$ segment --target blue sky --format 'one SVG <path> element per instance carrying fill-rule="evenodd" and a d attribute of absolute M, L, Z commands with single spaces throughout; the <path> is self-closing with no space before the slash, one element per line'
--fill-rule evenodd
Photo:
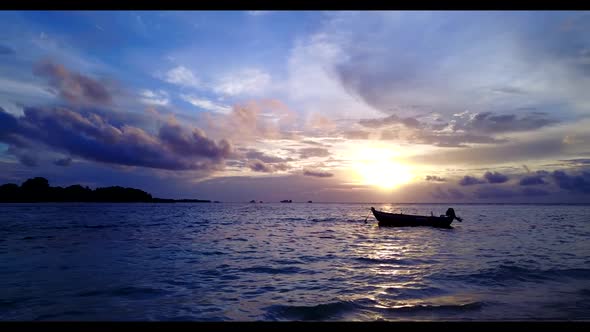
<path fill-rule="evenodd" d="M 46 176 L 54 186 L 81 183 L 93 186 L 124 185 L 145 189 L 156 196 L 209 198 L 225 201 L 278 200 L 435 202 L 439 201 L 590 202 L 590 158 L 588 126 L 590 122 L 590 12 L 579 12 L 319 11 L 67 11 L 0 12 L 0 181 L 19 183 L 32 176 Z"/>

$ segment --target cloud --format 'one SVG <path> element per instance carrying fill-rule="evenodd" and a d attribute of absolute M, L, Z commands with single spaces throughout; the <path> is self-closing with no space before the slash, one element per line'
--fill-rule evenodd
<path fill-rule="evenodd" d="M 561 12 L 540 15 L 533 12 L 481 12 L 474 15 L 461 12 L 425 12 L 342 12 L 330 14 L 318 35 L 326 36 L 326 43 L 334 44 L 344 56 L 338 57 L 332 64 L 342 85 L 352 94 L 361 98 L 368 104 L 386 113 L 417 104 L 426 109 L 434 109 L 447 115 L 460 109 L 472 109 L 477 112 L 563 103 L 582 111 L 588 100 L 581 87 L 588 85 L 588 62 L 578 61 L 584 59 L 584 30 L 559 31 L 554 28 L 573 13 Z M 486 130 L 527 130 L 536 126 L 546 126 L 544 122 L 514 120 L 508 122 L 506 129 L 485 126 Z M 500 19 L 504 24 L 498 25 Z"/>
<path fill-rule="evenodd" d="M 371 128 L 379 128 L 396 124 L 401 124 L 409 128 L 420 128 L 421 124 L 418 120 L 412 117 L 401 118 L 396 115 L 391 115 L 385 118 L 377 119 L 363 119 L 359 120 L 359 124 L 366 127 Z"/>
<path fill-rule="evenodd" d="M 303 175 L 306 176 L 318 177 L 322 178 L 331 177 L 333 176 L 333 173 L 323 171 L 313 170 L 312 170 L 307 169 L 303 171 Z"/>
<path fill-rule="evenodd" d="M 300 156 L 300 158 L 304 159 L 314 157 L 326 157 L 330 155 L 329 151 L 327 149 L 323 148 L 303 148 L 299 150 Z"/>
<path fill-rule="evenodd" d="M 551 175 L 554 180 L 559 187 L 568 191 L 586 194 L 590 194 L 590 172 L 584 171 L 579 175 L 569 175 L 563 171 L 558 170 L 551 173 Z"/>
<path fill-rule="evenodd" d="M 0 139 L 9 144 L 25 143 L 48 147 L 90 160 L 112 164 L 174 170 L 217 170 L 222 164 L 224 159 L 230 155 L 232 150 L 230 143 L 223 139 L 217 143 L 206 137 L 203 131 L 197 128 L 188 130 L 173 122 L 169 122 L 162 125 L 157 135 L 151 134 L 140 128 L 125 124 L 113 125 L 108 120 L 94 113 L 81 114 L 66 108 L 37 108 L 25 107 L 23 117 L 16 118 L 4 112 L 0 112 L 0 119 L 7 119 L 8 126 L 0 126 Z"/>
<path fill-rule="evenodd" d="M 436 187 L 434 192 L 431 192 L 432 197 L 439 199 L 460 199 L 464 197 L 466 196 L 460 191 L 454 188 L 450 188 L 446 190 L 445 190 L 440 187 Z"/>
<path fill-rule="evenodd" d="M 249 159 L 256 159 L 261 161 L 265 163 L 281 163 L 289 161 L 293 161 L 293 159 L 291 158 L 284 159 L 279 157 L 273 156 L 268 155 L 260 151 L 253 149 L 246 149 L 246 151 L 245 156 Z"/>
<path fill-rule="evenodd" d="M 343 134 L 344 138 L 349 139 L 361 140 L 368 139 L 370 133 L 365 131 L 359 130 L 350 130 L 352 131 L 347 131 L 343 132 Z"/>
<path fill-rule="evenodd" d="M 462 133 L 435 133 L 424 131 L 418 131 L 409 138 L 409 142 L 416 144 L 425 144 L 434 145 L 440 147 L 465 147 L 470 143 L 482 144 L 503 143 L 508 141 L 504 139 L 498 139 L 493 137 L 474 134 Z"/>
<path fill-rule="evenodd" d="M 259 69 L 249 68 L 221 78 L 213 87 L 213 91 L 219 94 L 233 96 L 246 94 L 251 95 L 266 92 L 269 88 L 271 80 L 271 75 Z"/>
<path fill-rule="evenodd" d="M 382 130 L 380 134 L 380 140 L 396 140 L 400 138 L 399 132 L 398 131 L 388 130 Z"/>
<path fill-rule="evenodd" d="M 437 176 L 435 176 L 427 175 L 425 178 L 426 181 L 439 182 L 445 182 L 446 180 L 447 179 Z"/>
<path fill-rule="evenodd" d="M 283 163 L 271 164 L 269 164 L 257 159 L 255 159 L 247 161 L 247 166 L 252 170 L 256 172 L 261 172 L 270 173 L 287 170 L 289 166 Z"/>
<path fill-rule="evenodd" d="M 526 188 L 525 188 L 521 191 L 522 195 L 526 196 L 535 197 L 542 196 L 546 196 L 550 194 L 549 192 L 541 189 L 528 187 Z"/>
<path fill-rule="evenodd" d="M 163 142 L 173 151 L 180 155 L 198 156 L 216 160 L 221 160 L 228 157 L 232 151 L 232 145 L 226 140 L 222 139 L 217 143 L 206 137 L 205 132 L 198 128 L 192 128 L 192 130 L 188 131 L 175 121 L 170 121 L 161 126 L 158 137 Z"/>
<path fill-rule="evenodd" d="M 140 91 L 140 99 L 139 99 L 142 103 L 150 105 L 154 105 L 165 106 L 169 104 L 169 100 L 168 93 L 162 90 L 158 91 L 154 91 L 146 89 Z"/>
<path fill-rule="evenodd" d="M 21 164 L 22 164 L 29 167 L 34 167 L 38 166 L 38 161 L 34 156 L 27 154 L 18 154 L 17 157 Z"/>
<path fill-rule="evenodd" d="M 482 112 L 468 115 L 468 120 L 464 123 L 456 122 L 453 126 L 453 130 L 462 130 L 470 132 L 489 133 L 500 133 L 526 131 L 535 130 L 550 125 L 559 123 L 558 120 L 548 118 L 546 113 L 533 112 L 520 117 L 514 114 L 505 114 L 497 115 L 492 112 Z"/>
<path fill-rule="evenodd" d="M 297 114 L 280 101 L 271 99 L 265 99 L 261 100 L 252 100 L 234 105 L 231 111 L 227 114 L 206 114 L 207 124 L 211 132 L 220 134 L 225 137 L 234 139 L 243 143 L 254 140 L 261 139 L 293 139 L 296 135 L 293 134 L 293 130 L 297 124 Z"/>
<path fill-rule="evenodd" d="M 210 111 L 226 114 L 232 111 L 231 107 L 224 105 L 215 103 L 210 100 L 196 97 L 195 96 L 182 94 L 181 97 L 184 100 L 197 107 Z"/>
<path fill-rule="evenodd" d="M 71 157 L 67 157 L 65 158 L 54 160 L 54 162 L 53 163 L 58 166 L 62 166 L 65 167 L 70 166 L 72 162 L 72 158 Z"/>
<path fill-rule="evenodd" d="M 191 70 L 183 66 L 178 66 L 171 69 L 165 74 L 164 80 L 169 83 L 177 85 L 184 87 L 195 88 L 200 88 L 202 85 L 199 79 L 193 74 Z"/>
<path fill-rule="evenodd" d="M 460 185 L 463 186 L 467 186 L 481 184 L 485 183 L 485 181 L 476 178 L 471 176 L 464 176 L 459 182 Z"/>
<path fill-rule="evenodd" d="M 508 160 L 512 162 L 517 162 L 521 161 L 530 162 L 531 160 L 540 159 L 546 160 L 553 157 L 563 157 L 564 153 L 571 151 L 577 147 L 568 148 L 570 147 L 563 143 L 560 138 L 554 137 L 531 137 L 526 140 L 494 146 L 466 147 L 460 150 L 439 152 L 435 152 L 409 157 L 409 160 L 414 163 L 429 164 L 456 164 L 458 163 L 476 165 L 493 165 L 499 162 Z"/>
<path fill-rule="evenodd" d="M 575 159 L 559 160 L 560 162 L 564 162 L 569 164 L 573 166 L 581 166 L 590 165 L 590 159 L 586 158 L 577 158 Z"/>
<path fill-rule="evenodd" d="M 509 198 L 517 195 L 514 191 L 507 189 L 495 187 L 481 187 L 483 188 L 478 188 L 478 190 L 476 190 L 475 194 L 477 198 L 488 199 Z"/>
<path fill-rule="evenodd" d="M 37 64 L 33 71 L 34 74 L 47 79 L 50 85 L 58 91 L 60 97 L 72 103 L 85 103 L 106 104 L 110 103 L 112 99 L 111 95 L 105 86 L 96 80 L 84 75 L 67 70 L 63 65 L 57 64 L 49 60 L 45 60 Z"/>
<path fill-rule="evenodd" d="M 523 178 L 518 183 L 522 186 L 539 185 L 546 184 L 546 183 L 543 179 L 543 175 L 539 174 L 537 175 L 527 176 Z"/>
<path fill-rule="evenodd" d="M 314 129 L 327 130 L 333 129 L 336 127 L 336 123 L 328 118 L 317 113 L 312 113 L 309 117 L 308 121 L 307 122 L 307 126 Z"/>
<path fill-rule="evenodd" d="M 493 173 L 488 171 L 484 174 L 484 178 L 490 183 L 503 183 L 508 181 L 508 177 L 498 172 L 493 172 Z"/>
<path fill-rule="evenodd" d="M 256 172 L 265 172 L 270 173 L 268 172 L 273 172 L 273 170 L 272 166 L 268 165 L 263 162 L 259 160 L 252 160 L 248 162 L 248 167 L 252 170 Z"/>

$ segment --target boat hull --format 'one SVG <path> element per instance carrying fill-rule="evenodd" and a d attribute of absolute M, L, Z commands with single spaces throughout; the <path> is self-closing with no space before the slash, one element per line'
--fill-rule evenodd
<path fill-rule="evenodd" d="M 378 226 L 395 227 L 408 227 L 425 226 L 447 228 L 449 228 L 454 218 L 446 216 L 437 217 L 435 216 L 424 216 L 414 215 L 396 214 L 383 212 L 372 209 L 374 215 L 378 222 Z"/>

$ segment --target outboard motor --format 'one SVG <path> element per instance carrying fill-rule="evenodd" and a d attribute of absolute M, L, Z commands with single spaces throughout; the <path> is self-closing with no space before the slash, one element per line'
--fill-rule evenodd
<path fill-rule="evenodd" d="M 457 217 L 453 208 L 449 208 L 446 212 L 446 216 L 451 218 L 454 219 L 459 220 L 457 221 L 462 222 L 462 218 Z"/>

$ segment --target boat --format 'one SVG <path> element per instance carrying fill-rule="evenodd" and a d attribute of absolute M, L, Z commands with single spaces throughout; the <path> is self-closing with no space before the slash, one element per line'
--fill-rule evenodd
<path fill-rule="evenodd" d="M 453 208 L 449 208 L 446 212 L 446 214 L 437 217 L 433 215 L 429 216 L 414 215 L 398 213 L 391 213 L 379 211 L 372 207 L 370 208 L 373 214 L 378 221 L 379 226 L 405 227 L 422 226 L 428 226 L 446 228 L 450 228 L 451 224 L 455 219 L 462 223 L 462 219 L 456 216 Z"/>

